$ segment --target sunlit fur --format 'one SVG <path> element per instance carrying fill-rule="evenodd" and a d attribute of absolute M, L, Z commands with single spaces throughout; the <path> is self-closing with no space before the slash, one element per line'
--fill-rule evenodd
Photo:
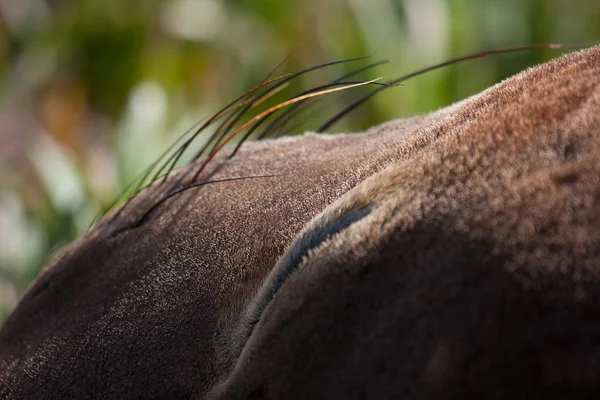
<path fill-rule="evenodd" d="M 193 181 L 206 183 L 160 202 L 175 186 L 158 182 L 133 198 L 121 212 L 110 214 L 42 272 L 0 331 L 0 399 L 143 399 L 161 398 L 228 399 L 335 399 L 598 398 L 600 392 L 600 289 L 600 48 L 574 53 L 522 73 L 467 100 L 423 117 L 392 121 L 359 134 L 329 136 L 309 134 L 299 137 L 245 143 L 233 158 L 220 152 Z M 167 183 L 192 179 L 204 161 L 199 160 L 167 179 Z"/>

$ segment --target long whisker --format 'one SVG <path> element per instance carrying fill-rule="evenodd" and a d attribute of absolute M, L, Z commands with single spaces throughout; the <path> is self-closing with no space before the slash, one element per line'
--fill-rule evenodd
<path fill-rule="evenodd" d="M 222 108 L 199 128 L 196 131 L 180 148 L 173 157 L 166 161 L 166 164 L 171 163 L 168 169 L 169 173 L 177 163 L 183 154 L 200 133 L 214 122 L 224 115 L 229 109 L 241 100 L 250 96 L 261 88 L 269 85 L 274 82 L 281 80 L 284 80 L 293 74 L 285 74 L 280 76 L 262 82 L 262 83 L 246 92 Z"/>
<path fill-rule="evenodd" d="M 193 135 L 186 140 L 181 147 L 164 161 L 161 166 L 156 172 L 151 182 L 156 181 L 163 171 L 167 170 L 162 179 L 164 183 L 167 178 L 183 154 L 198 135 L 201 132 L 213 123 L 227 115 L 225 122 L 218 128 L 198 155 L 193 158 L 198 158 L 206 149 L 209 144 L 218 136 L 226 134 L 239 119 L 243 115 L 249 110 L 289 85 L 289 81 L 294 78 L 311 71 L 342 63 L 351 62 L 368 58 L 366 57 L 357 57 L 352 59 L 334 61 L 314 66 L 303 70 L 293 74 L 286 74 L 273 78 L 269 78 L 274 72 L 283 62 L 279 64 L 263 79 L 259 85 L 243 94 L 222 108 L 209 119 L 196 129 Z M 183 135 L 174 143 L 154 162 L 149 167 L 143 174 L 142 178 L 134 180 L 138 184 L 133 194 L 139 193 L 141 187 L 148 177 L 151 172 L 166 155 L 192 131 L 193 127 Z M 249 98 L 257 91 L 279 81 L 280 82 L 271 87 L 261 94 L 253 98 Z M 127 202 L 114 216 L 115 219 L 123 212 L 127 205 Z M 133 185 L 129 185 L 123 193 L 123 194 L 130 190 Z M 217 140 L 217 144 L 211 150 L 212 153 L 221 140 Z M 111 209 L 120 200 L 118 199 L 111 205 Z"/>
<path fill-rule="evenodd" d="M 272 79 L 268 79 L 270 75 L 275 71 L 273 70 L 258 86 L 248 91 L 237 98 L 221 109 L 212 117 L 199 128 L 197 128 L 201 121 L 195 124 L 168 147 L 158 158 L 127 186 L 105 210 L 95 217 L 90 226 L 91 227 L 101 216 L 114 207 L 127 192 L 137 183 L 136 187 L 133 191 L 134 195 L 138 193 L 146 180 L 150 174 L 164 157 L 177 145 L 197 127 L 196 133 L 176 152 L 169 157 L 157 171 L 151 181 L 154 182 L 164 170 L 170 161 L 175 160 L 169 170 L 170 171 L 176 163 L 181 155 L 197 134 L 213 122 L 226 115 L 229 109 L 238 102 L 249 96 L 254 92 L 265 86 L 267 86 L 278 80 L 285 78 L 291 74 L 285 74 Z M 125 210 L 131 198 L 113 215 L 113 220 L 117 218 Z M 166 172 L 164 179 L 169 175 Z"/>
<path fill-rule="evenodd" d="M 257 140 L 261 140 L 272 131 L 274 126 L 277 126 L 281 130 L 287 121 L 309 106 L 306 102 L 312 99 L 305 99 L 291 105 L 290 109 L 280 115 L 266 128 L 261 133 L 257 138 Z M 270 114 L 254 123 L 246 132 L 242 137 L 228 158 L 232 158 L 239 150 L 242 145 L 248 138 L 262 123 L 266 121 L 271 114 Z M 331 87 L 343 84 L 351 84 L 356 82 L 336 82 L 340 80 L 338 79 L 331 83 L 310 89 L 295 96 L 292 99 L 299 96 Z M 296 111 L 292 113 L 289 113 L 290 110 Z"/>
<path fill-rule="evenodd" d="M 454 64 L 469 60 L 481 58 L 491 55 L 515 52 L 538 49 L 562 49 L 572 47 L 582 47 L 586 44 L 569 45 L 557 44 L 538 44 L 536 45 L 518 46 L 482 51 L 459 57 L 423 68 L 398 78 L 389 82 L 391 84 L 396 84 L 419 75 Z M 317 132 L 322 132 L 328 129 L 346 115 L 356 108 L 364 103 L 372 97 L 386 88 L 378 88 L 360 98 L 345 108 L 318 129 Z"/>
<path fill-rule="evenodd" d="M 297 77 L 305 74 L 309 72 L 339 64 L 363 60 L 369 58 L 366 56 L 342 60 L 340 60 L 317 65 L 312 67 L 307 68 L 298 72 L 291 74 L 287 77 L 281 81 L 276 84 L 276 86 L 285 84 L 289 81 Z M 208 143 L 191 159 L 196 160 L 205 152 L 208 146 Z M 252 107 L 252 103 L 243 108 L 243 112 L 239 112 L 239 117 L 233 122 L 237 122 L 242 115 Z M 208 142 L 212 141 L 214 137 L 211 137 Z"/>
<path fill-rule="evenodd" d="M 138 192 L 150 174 L 156 167 L 163 158 L 178 144 L 188 135 L 192 132 L 199 126 L 202 120 L 194 124 L 191 128 L 190 128 L 166 149 L 154 162 L 150 164 L 143 176 L 139 181 L 138 185 L 135 190 L 134 193 Z M 164 164 L 156 173 L 154 177 L 150 181 L 155 181 L 157 176 L 161 173 L 164 168 Z"/>
<path fill-rule="evenodd" d="M 100 217 L 110 210 L 129 192 L 131 188 L 135 186 L 135 190 L 131 191 L 135 194 L 138 193 L 141 187 L 159 162 L 163 158 L 178 144 L 198 126 L 202 122 L 200 121 L 190 128 L 175 141 L 152 163 L 126 186 L 118 195 L 111 204 L 98 214 L 91 223 L 89 229 L 97 222 Z M 119 211 L 116 212 L 112 219 L 113 221 L 123 212 L 131 198 L 126 200 L 124 204 Z M 154 181 L 156 177 L 151 180 Z"/>
<path fill-rule="evenodd" d="M 256 122 L 286 106 L 307 99 L 339 91 L 374 83 L 382 78 L 377 78 L 372 80 L 343 86 L 339 87 L 306 94 L 298 96 L 274 106 L 252 118 L 252 119 L 244 124 L 235 131 L 214 150 L 209 155 L 194 176 L 193 181 L 195 181 L 206 166 L 223 147 L 238 134 Z"/>
<path fill-rule="evenodd" d="M 256 140 L 260 140 L 270 135 L 270 133 L 276 130 L 281 131 L 286 124 L 295 116 L 307 108 L 306 106 L 306 101 L 293 104 L 289 109 L 282 113 L 263 130 L 260 135 L 257 136 Z M 341 82 L 351 77 L 368 70 L 389 62 L 389 60 L 382 60 L 367 65 L 352 71 L 338 78 L 331 82 L 332 84 Z M 247 133 L 229 157 L 231 157 L 235 155 L 241 145 L 249 135 Z"/>
<path fill-rule="evenodd" d="M 286 124 L 293 118 L 297 116 L 304 111 L 310 107 L 313 103 L 318 101 L 318 99 L 309 99 L 294 104 L 288 108 L 285 112 L 283 112 L 279 115 L 256 137 L 256 140 L 261 140 L 271 135 L 272 132 L 277 132 L 281 131 Z M 229 156 L 232 157 L 237 151 L 239 147 L 238 144 L 235 151 Z"/>
<path fill-rule="evenodd" d="M 364 57 L 359 57 L 325 63 L 310 67 L 295 73 L 283 75 L 277 78 L 274 78 L 270 81 L 279 81 L 274 85 L 282 85 L 291 80 L 306 73 L 338 64 L 362 60 L 368 58 L 368 56 L 362 56 Z M 174 166 L 184 152 L 200 132 L 200 131 L 213 122 L 209 120 L 207 125 L 203 126 L 183 147 L 182 145 L 182 150 L 178 156 L 174 161 L 172 165 Z M 251 108 L 251 103 L 242 108 L 243 112 L 239 113 L 234 122 L 237 122 L 242 115 Z M 251 90 L 252 93 L 267 85 L 266 82 Z M 203 152 L 199 152 L 193 159 L 198 159 Z M 210 142 L 215 137 L 211 137 Z M 207 150 L 203 148 L 203 151 Z"/>
<path fill-rule="evenodd" d="M 212 147 L 209 153 L 213 151 L 222 141 L 233 126 L 239 119 L 242 115 L 246 113 L 246 110 L 242 110 L 236 118 L 233 117 L 229 120 L 227 125 L 223 124 L 216 131 L 219 135 L 214 142 Z M 267 100 L 277 93 L 283 90 L 289 86 L 289 82 L 285 82 L 281 85 L 277 85 L 263 94 L 252 100 L 248 106 L 247 111 L 257 106 L 263 102 Z M 206 150 L 211 141 L 209 140 L 206 144 L 204 148 L 195 155 L 193 159 L 198 159 Z"/>
<path fill-rule="evenodd" d="M 229 157 L 235 155 L 240 147 L 255 130 L 274 114 L 284 107 L 291 106 L 270 123 L 257 138 L 261 139 L 274 133 L 278 135 L 292 118 L 305 110 L 314 102 L 314 98 L 325 94 L 358 86 L 375 83 L 376 80 L 357 83 L 343 82 L 346 78 L 387 62 L 387 60 L 376 62 L 352 71 L 328 84 L 301 93 L 257 115 L 231 133 L 233 127 L 250 110 L 287 87 L 292 79 L 312 71 L 338 64 L 362 60 L 369 57 L 359 57 L 316 65 L 292 74 L 285 74 L 272 78 L 273 73 L 285 63 L 294 52 L 290 52 L 286 57 L 269 72 L 257 86 L 249 90 L 222 108 L 198 127 L 198 123 L 179 138 L 139 176 L 123 190 L 107 210 L 112 208 L 134 187 L 134 195 L 139 193 L 152 171 L 156 171 L 150 182 L 154 182 L 160 177 L 165 182 L 185 152 L 198 136 L 202 132 L 220 119 L 224 119 L 202 147 L 191 160 L 195 160 L 208 151 L 208 156 L 194 176 L 195 181 L 206 166 L 224 146 L 243 131 L 246 131 Z M 325 131 L 353 110 L 381 91 L 413 77 L 454 64 L 491 55 L 537 49 L 562 49 L 590 45 L 587 43 L 570 45 L 556 44 L 541 44 L 503 48 L 483 51 L 445 61 L 407 74 L 386 83 L 377 83 L 380 87 L 366 94 L 344 108 L 319 128 L 317 132 Z M 114 217 L 118 217 L 129 203 L 130 198 Z M 329 87 L 339 85 L 344 85 L 333 89 Z M 93 224 L 99 217 L 95 217 Z M 178 146 L 177 151 L 172 150 Z"/>

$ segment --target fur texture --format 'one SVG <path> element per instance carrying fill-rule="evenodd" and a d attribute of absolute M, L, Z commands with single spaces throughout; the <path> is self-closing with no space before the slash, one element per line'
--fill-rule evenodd
<path fill-rule="evenodd" d="M 264 176 L 251 179 L 212 183 L 173 197 L 137 223 L 165 189 L 156 184 L 137 196 L 118 218 L 105 218 L 42 273 L 0 330 L 0 399 L 265 398 L 449 398 L 598 398 L 600 385 L 600 271 L 600 48 L 574 53 L 522 73 L 474 97 L 424 117 L 390 122 L 361 134 L 330 136 L 311 135 L 245 144 L 234 158 L 217 157 L 202 174 L 212 181 L 237 177 Z M 193 164 L 180 173 L 193 176 Z"/>

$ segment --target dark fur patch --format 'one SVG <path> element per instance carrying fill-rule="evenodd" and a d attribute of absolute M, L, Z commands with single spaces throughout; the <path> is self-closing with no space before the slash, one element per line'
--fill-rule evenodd
<path fill-rule="evenodd" d="M 325 220 L 325 225 L 317 224 L 311 229 L 303 234 L 299 240 L 292 245 L 289 256 L 281 266 L 276 278 L 269 292 L 269 296 L 265 301 L 263 308 L 269 303 L 286 281 L 298 268 L 301 264 L 304 258 L 308 257 L 309 253 L 323 243 L 344 230 L 356 222 L 364 218 L 372 212 L 373 206 L 369 204 L 360 208 L 351 210 L 331 221 Z"/>

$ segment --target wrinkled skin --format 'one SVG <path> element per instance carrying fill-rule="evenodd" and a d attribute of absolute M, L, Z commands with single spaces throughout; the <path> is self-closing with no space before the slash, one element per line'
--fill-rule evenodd
<path fill-rule="evenodd" d="M 117 216 L 108 216 L 44 270 L 0 330 L 0 399 L 175 399 L 434 398 L 438 399 L 593 398 L 600 396 L 600 287 L 600 49 L 596 48 L 566 56 L 522 73 L 470 99 L 423 117 L 390 122 L 361 134 L 330 136 L 311 135 L 245 144 L 234 158 L 216 157 L 198 179 L 256 178 L 212 183 L 172 197 L 139 221 L 166 189 L 158 183 L 141 193 Z M 191 165 L 179 174 L 193 177 L 195 165 Z"/>

